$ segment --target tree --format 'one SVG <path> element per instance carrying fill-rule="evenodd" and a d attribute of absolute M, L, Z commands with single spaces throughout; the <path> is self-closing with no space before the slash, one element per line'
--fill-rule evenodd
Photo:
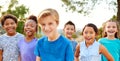
<path fill-rule="evenodd" d="M 2 15 L 7 14 L 12 14 L 16 16 L 17 18 L 21 20 L 21 19 L 25 19 L 25 13 L 26 15 L 29 11 L 29 8 L 27 8 L 23 5 L 18 5 L 18 1 L 16 0 L 11 0 L 8 6 L 8 9 L 7 10 L 2 12 Z"/>
<path fill-rule="evenodd" d="M 117 16 L 116 18 L 119 25 L 120 25 L 120 0 L 60 0 L 63 2 L 62 6 L 65 7 L 66 11 L 68 11 L 69 9 L 69 11 L 81 13 L 85 15 L 89 14 L 91 11 L 92 10 L 98 5 L 100 5 L 102 3 L 106 2 L 107 5 L 108 3 L 108 9 L 115 10 L 113 11 L 117 11 L 116 17 Z M 119 30 L 120 32 L 120 27 Z"/>
<path fill-rule="evenodd" d="M 120 13 L 119 15 L 120 11 L 120 0 L 115 1 L 117 0 L 60 0 L 63 2 L 62 6 L 65 7 L 66 11 L 69 11 L 81 13 L 85 15 L 89 14 L 91 11 L 92 10 L 95 8 L 96 8 L 96 6 L 106 2 L 107 5 L 108 3 L 108 9 L 110 9 L 116 11 L 117 11 L 117 21 L 120 22 Z"/>
<path fill-rule="evenodd" d="M 25 19 L 25 13 L 26 15 L 29 11 L 29 8 L 27 8 L 23 5 L 18 5 L 18 0 L 10 0 L 9 4 L 8 5 L 8 9 L 6 11 L 2 11 L 1 15 L 8 14 L 12 14 L 16 16 L 17 17 L 19 21 L 18 22 L 17 32 L 23 33 L 22 29 L 23 31 L 23 27 Z M 0 13 L 1 11 L 3 7 L 4 6 L 0 6 Z"/>

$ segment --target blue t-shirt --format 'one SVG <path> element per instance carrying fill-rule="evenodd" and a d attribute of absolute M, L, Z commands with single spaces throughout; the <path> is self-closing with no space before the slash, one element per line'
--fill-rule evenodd
<path fill-rule="evenodd" d="M 99 38 L 99 42 L 106 47 L 106 48 L 113 57 L 115 61 L 120 61 L 120 40 L 118 39 L 111 40 L 107 38 L 101 38 L 100 40 Z M 102 57 L 101 61 L 108 61 L 104 55 L 102 55 Z"/>
<path fill-rule="evenodd" d="M 35 47 L 37 42 L 37 39 L 35 37 L 31 42 L 27 42 L 26 43 L 25 38 L 21 39 L 18 43 L 18 46 L 21 58 L 21 61 L 35 61 L 36 60 L 36 56 L 34 54 Z"/>
<path fill-rule="evenodd" d="M 64 36 L 60 35 L 58 39 L 54 41 L 48 41 L 48 38 L 45 36 L 40 39 L 37 44 L 35 51 L 34 50 L 35 55 L 40 57 L 42 61 L 73 61 L 74 60 L 74 56 L 72 48 L 70 41 L 66 38 Z"/>
<path fill-rule="evenodd" d="M 71 41 L 73 50 L 73 51 L 75 54 L 77 42 L 75 41 Z"/>

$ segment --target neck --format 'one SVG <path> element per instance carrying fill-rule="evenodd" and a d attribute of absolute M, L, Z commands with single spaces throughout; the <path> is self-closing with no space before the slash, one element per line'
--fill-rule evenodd
<path fill-rule="evenodd" d="M 12 34 L 9 34 L 7 33 L 8 36 L 12 36 L 16 35 L 16 32 Z"/>
<path fill-rule="evenodd" d="M 26 36 L 25 39 L 27 42 L 33 41 L 31 40 L 35 38 L 34 35 L 32 36 Z"/>
<path fill-rule="evenodd" d="M 72 41 L 74 39 L 71 37 L 66 37 Z"/>
<path fill-rule="evenodd" d="M 55 33 L 54 36 L 50 37 L 48 37 L 48 40 L 51 41 L 55 41 L 57 39 L 59 39 L 57 38 L 61 35 L 59 33 Z"/>
<path fill-rule="evenodd" d="M 107 36 L 107 38 L 112 40 L 116 38 L 113 36 Z"/>
<path fill-rule="evenodd" d="M 85 42 L 86 46 L 88 47 L 94 43 L 96 41 L 93 41 L 89 42 Z"/>

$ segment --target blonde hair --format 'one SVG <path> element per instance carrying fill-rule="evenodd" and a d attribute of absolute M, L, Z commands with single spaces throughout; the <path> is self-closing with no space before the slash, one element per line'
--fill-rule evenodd
<path fill-rule="evenodd" d="M 42 19 L 43 18 L 44 18 L 48 16 L 52 16 L 58 25 L 59 23 L 59 14 L 58 13 L 55 9 L 49 8 L 44 10 L 39 14 L 38 18 L 38 22 L 41 23 Z"/>
<path fill-rule="evenodd" d="M 103 28 L 102 37 L 107 37 L 107 35 L 105 31 L 105 29 L 106 23 L 111 22 L 115 22 L 116 23 L 118 32 L 115 33 L 115 38 L 120 38 L 120 37 L 119 33 L 120 35 L 119 30 L 119 26 L 117 21 L 113 20 L 109 20 L 107 21 L 103 24 Z"/>

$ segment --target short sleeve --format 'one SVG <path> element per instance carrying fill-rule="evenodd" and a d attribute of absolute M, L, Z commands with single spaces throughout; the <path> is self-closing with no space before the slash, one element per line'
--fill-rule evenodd
<path fill-rule="evenodd" d="M 73 61 L 74 59 L 74 55 L 71 44 L 69 43 L 66 50 L 66 61 Z"/>
<path fill-rule="evenodd" d="M 101 39 L 100 38 L 98 41 L 101 45 L 102 43 Z"/>
<path fill-rule="evenodd" d="M 40 57 L 39 45 L 39 44 L 38 42 L 34 51 L 34 53 L 35 55 Z"/>
<path fill-rule="evenodd" d="M 23 40 L 19 40 L 17 44 L 17 46 L 20 54 L 20 49 L 21 41 Z"/>
<path fill-rule="evenodd" d="M 2 50 L 2 45 L 3 47 L 2 43 L 2 39 L 0 35 L 0 50 Z"/>

